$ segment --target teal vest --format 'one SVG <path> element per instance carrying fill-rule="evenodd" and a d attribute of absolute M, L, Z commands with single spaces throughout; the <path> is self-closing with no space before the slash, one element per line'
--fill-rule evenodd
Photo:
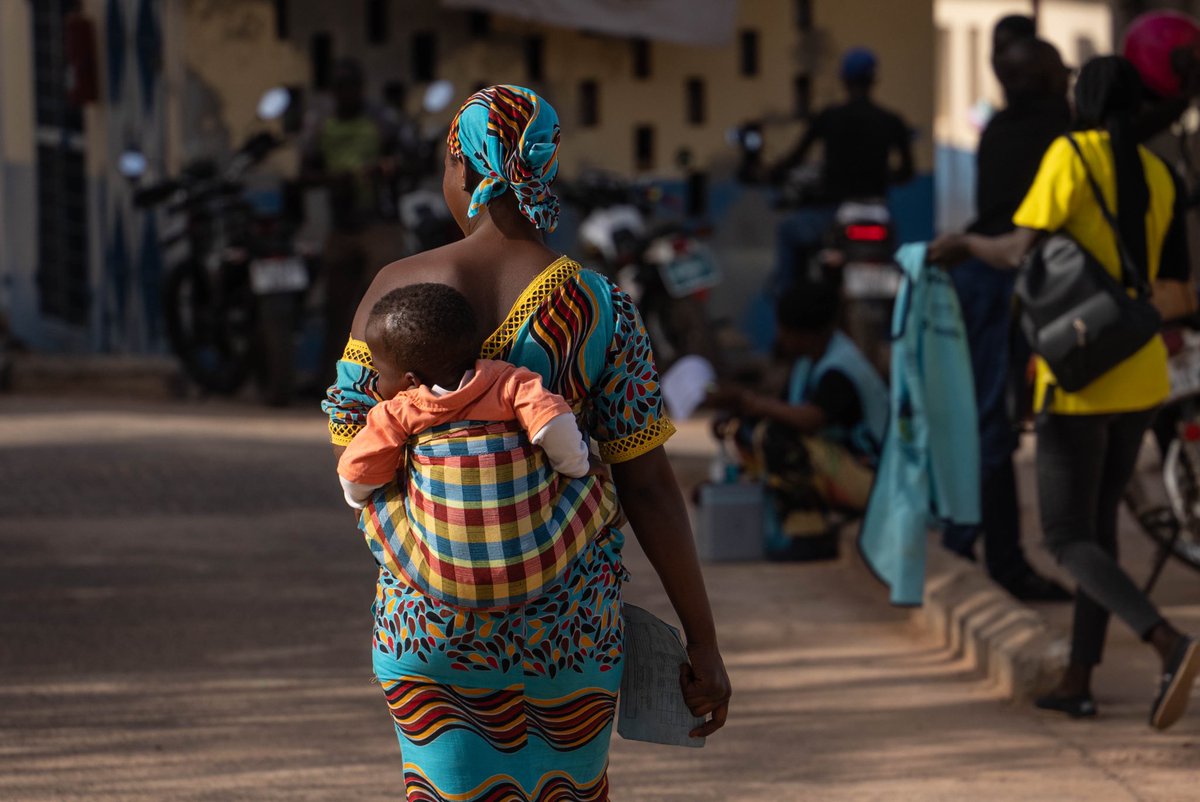
<path fill-rule="evenodd" d="M 806 403 L 828 371 L 836 370 L 848 378 L 856 389 L 862 411 L 862 419 L 854 428 L 830 427 L 822 432 L 823 436 L 862 454 L 878 459 L 886 434 L 889 411 L 889 398 L 887 386 L 872 365 L 848 336 L 839 331 L 834 333 L 826 352 L 816 364 L 808 357 L 797 360 L 792 370 L 787 399 L 790 404 Z"/>

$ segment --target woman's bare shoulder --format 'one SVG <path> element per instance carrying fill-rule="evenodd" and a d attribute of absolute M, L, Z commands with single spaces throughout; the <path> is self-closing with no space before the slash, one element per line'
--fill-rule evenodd
<path fill-rule="evenodd" d="M 460 241 L 393 261 L 379 270 L 360 302 L 352 328 L 355 336 L 361 338 L 369 311 L 379 299 L 394 289 L 425 282 L 431 282 L 455 285 L 463 257 Z"/>
<path fill-rule="evenodd" d="M 375 283 L 384 286 L 381 295 L 392 289 L 416 283 L 437 281 L 444 282 L 458 271 L 467 256 L 462 240 L 396 260 L 383 267 L 376 276 Z"/>

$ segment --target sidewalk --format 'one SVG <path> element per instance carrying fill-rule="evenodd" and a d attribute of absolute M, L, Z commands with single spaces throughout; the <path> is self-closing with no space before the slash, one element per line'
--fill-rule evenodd
<path fill-rule="evenodd" d="M 373 565 L 341 503 L 316 410 L 269 412 L 252 406 L 222 403 L 118 405 L 108 402 L 3 396 L 0 406 L 0 674 L 0 798 L 18 800 L 394 800 L 399 798 L 401 761 L 378 687 L 370 683 L 368 607 L 373 594 Z M 1192 800 L 1200 755 L 1200 708 L 1168 734 L 1153 733 L 1143 722 L 1154 689 L 1114 626 L 1113 659 L 1102 675 L 1100 720 L 1080 723 L 1048 718 L 1006 702 L 963 661 L 927 637 L 849 564 L 783 565 L 753 563 L 704 567 L 735 692 L 729 725 L 699 751 L 613 740 L 613 800 L 669 800 L 916 800 L 924 802 Z M 670 609 L 642 554 L 630 541 L 628 600 L 667 616 Z M 704 433 L 687 429 L 670 450 L 682 476 L 705 474 Z M 1194 578 L 1171 570 L 1162 593 L 1180 593 L 1173 609 L 1197 611 Z"/>

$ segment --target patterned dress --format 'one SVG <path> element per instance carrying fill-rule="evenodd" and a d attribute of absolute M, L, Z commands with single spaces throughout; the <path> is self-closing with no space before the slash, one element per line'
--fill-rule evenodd
<path fill-rule="evenodd" d="M 591 541 L 541 596 L 518 608 L 505 610 L 473 610 L 452 606 L 418 591 L 385 569 L 381 570 L 375 605 L 374 670 L 384 689 L 402 748 L 407 799 L 415 801 L 563 801 L 608 799 L 607 755 L 622 668 L 621 584 L 625 577 L 620 555 L 624 535 L 612 524 Z M 538 371 L 548 387 L 566 398 L 599 445 L 601 456 L 609 463 L 635 458 L 666 442 L 674 430 L 663 409 L 648 338 L 631 300 L 605 279 L 564 257 L 548 267 L 522 294 L 499 329 L 485 343 L 481 356 L 505 360 Z M 374 373 L 364 343 L 351 341 L 326 405 L 334 444 L 346 444 L 361 427 L 374 400 Z"/>

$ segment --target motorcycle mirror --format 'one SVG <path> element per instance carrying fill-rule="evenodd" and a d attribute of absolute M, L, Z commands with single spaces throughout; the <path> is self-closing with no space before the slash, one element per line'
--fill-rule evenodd
<path fill-rule="evenodd" d="M 147 171 L 148 166 L 146 156 L 137 150 L 127 150 L 120 154 L 117 163 L 117 171 L 124 177 L 131 180 L 140 179 Z"/>
<path fill-rule="evenodd" d="M 422 107 L 425 112 L 431 114 L 439 112 L 446 108 L 453 100 L 455 91 L 453 83 L 447 80 L 438 80 L 431 83 L 425 91 L 422 102 Z"/>
<path fill-rule="evenodd" d="M 764 147 L 764 138 L 761 125 L 757 123 L 748 123 L 742 126 L 732 127 L 726 130 L 726 141 L 730 145 L 751 153 L 756 153 Z"/>
<path fill-rule="evenodd" d="M 275 87 L 264 93 L 261 98 L 257 108 L 257 116 L 264 121 L 271 121 L 282 118 L 292 104 L 291 92 L 287 89 L 282 87 Z"/>

